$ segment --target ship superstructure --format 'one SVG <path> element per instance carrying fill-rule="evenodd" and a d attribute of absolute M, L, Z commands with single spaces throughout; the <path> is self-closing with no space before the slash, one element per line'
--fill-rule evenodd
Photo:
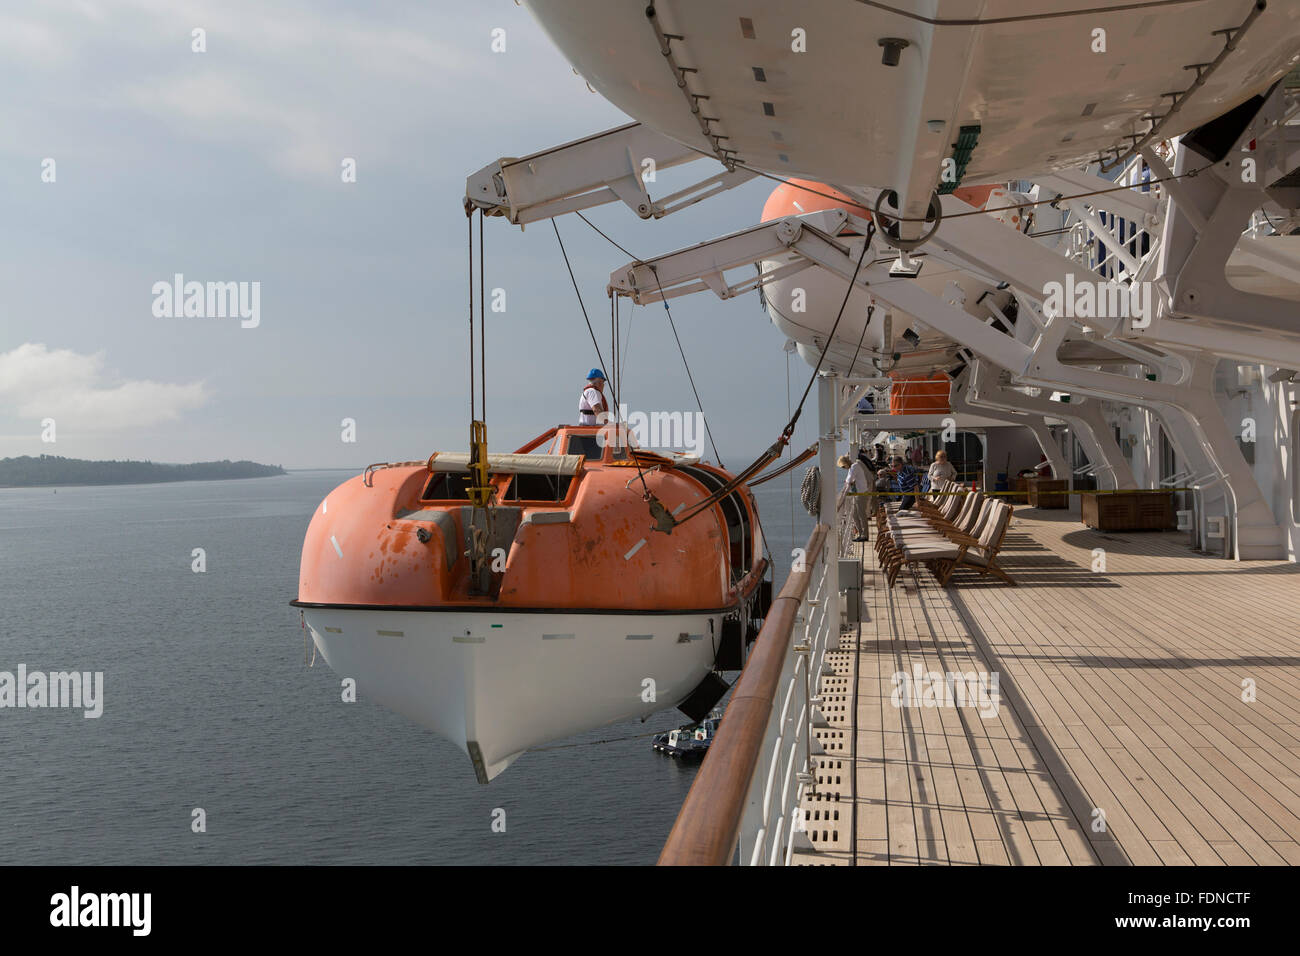
<path fill-rule="evenodd" d="M 1294 862 L 1299 858 L 1293 692 L 1266 710 L 1242 711 L 1256 666 L 1269 666 L 1269 681 L 1295 684 L 1290 602 L 1262 657 L 1213 636 L 1233 621 L 1261 623 L 1260 609 L 1197 628 L 1180 601 L 1241 602 L 1227 568 L 1263 567 L 1272 576 L 1243 583 L 1253 602 L 1288 586 L 1300 546 L 1300 201 L 1300 2 L 1196 0 L 1175 3 L 963 0 L 787 4 L 535 0 L 527 6 L 588 84 L 633 118 L 629 124 L 485 166 L 466 180 L 466 208 L 522 225 L 614 202 L 650 222 L 761 177 L 775 187 L 763 211 L 683 248 L 612 265 L 609 294 L 645 304 L 703 292 L 727 301 L 756 291 L 777 328 L 816 372 L 820 474 L 832 475 L 840 445 L 906 452 L 952 447 L 952 434 L 976 436 L 975 470 L 910 513 L 874 500 L 876 551 L 847 541 L 844 500 L 823 494 L 808 554 L 777 597 L 693 790 L 661 862 L 793 862 L 817 848 L 821 862 Z M 869 804 L 911 776 L 927 734 L 904 700 L 862 725 L 859 693 L 885 701 L 890 642 L 906 639 L 940 662 L 948 652 L 1005 678 L 1004 745 L 928 759 L 933 772 L 955 774 L 946 799 L 967 799 L 967 837 L 953 842 L 877 829 Z M 1147 666 L 1222 669 L 1227 698 L 1203 680 L 1157 681 L 1160 706 L 1127 705 L 1130 671 Z M 1091 546 L 1092 576 L 1040 578 L 1046 606 L 1027 587 L 1002 600 L 963 601 L 954 588 L 1007 589 L 1036 572 L 1036 553 L 1069 567 Z M 1074 602 L 1074 588 L 1104 572 L 1108 541 L 1129 574 L 1161 576 L 1148 590 L 1117 578 L 1115 600 Z M 650 171 L 688 165 L 701 170 L 692 186 L 655 196 Z M 1006 760 L 1022 771 L 1037 764 L 1052 781 L 1036 797 L 1018 792 Z M 1124 664 L 1089 656 L 1097 632 L 1133 650 Z M 1217 556 L 1200 592 L 1175 585 L 1201 554 Z M 972 814 L 966 771 L 983 780 L 990 821 Z M 911 791 L 915 819 L 961 828 Z M 1165 530 L 1138 543 L 1105 534 L 1112 527 Z M 1265 739 L 1286 757 L 1254 760 L 1249 749 Z M 1113 777 L 1094 776 L 1103 750 L 1114 757 Z M 1257 814 L 1250 793 L 1283 793 Z M 1159 795 L 1138 770 L 1156 760 Z M 1095 825 L 1106 811 L 1123 820 L 1119 832 Z M 1007 801 L 1027 830 L 1003 826 Z M 994 774 L 1006 774 L 1010 793 L 990 793 Z M 1075 699 L 1081 680 L 1105 705 Z M 1004 503 L 1023 489 L 1031 511 Z M 1007 660 L 997 650 L 1010 641 L 1023 649 Z M 1050 674 L 1077 667 L 1062 685 Z"/>

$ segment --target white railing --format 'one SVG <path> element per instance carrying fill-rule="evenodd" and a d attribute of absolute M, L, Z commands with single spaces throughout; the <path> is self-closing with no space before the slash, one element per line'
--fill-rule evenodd
<path fill-rule="evenodd" d="M 824 724 L 816 694 L 826 652 L 838 645 L 837 579 L 828 558 L 834 536 L 826 525 L 818 524 L 803 550 L 803 566 L 794 567 L 769 611 L 727 707 L 717 735 L 684 802 L 659 858 L 660 865 L 786 864 L 796 849 L 812 849 L 801 819 L 800 800 L 816 785 L 811 758 L 820 751 L 812 727 Z"/>
<path fill-rule="evenodd" d="M 1124 284 L 1147 277 L 1156 260 L 1155 250 L 1160 237 L 1148 231 L 1146 223 L 1123 218 L 1105 209 L 1105 200 L 1099 199 L 1062 200 L 1061 204 L 1067 213 L 1063 227 L 1071 232 L 1067 257 L 1101 276 Z M 1160 197 L 1160 184 L 1151 185 L 1144 176 L 1145 162 L 1136 156 L 1114 180 L 1116 186 L 1130 186 L 1139 191 L 1144 187 L 1156 197 Z"/>
<path fill-rule="evenodd" d="M 819 709 L 818 687 L 832 630 L 827 600 L 829 578 L 822 568 L 810 568 L 816 586 L 801 602 L 778 683 L 778 695 L 765 732 L 760 761 L 751 780 L 739 836 L 740 861 L 749 865 L 788 865 L 795 850 L 814 850 L 805 830 L 801 806 L 805 793 L 815 790 L 816 782 L 811 757 L 824 752 L 812 733 L 812 727 L 826 725 Z"/>

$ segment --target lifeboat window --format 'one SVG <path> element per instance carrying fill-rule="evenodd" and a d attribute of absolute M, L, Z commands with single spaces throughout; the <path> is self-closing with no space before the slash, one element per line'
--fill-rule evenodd
<path fill-rule="evenodd" d="M 568 438 L 567 454 L 581 454 L 588 460 L 601 460 L 604 455 L 596 434 L 571 434 Z"/>
<path fill-rule="evenodd" d="M 533 501 L 560 502 L 567 496 L 572 479 L 571 475 L 515 474 L 512 478 L 503 496 L 504 500 L 516 501 L 520 500 Z"/>
<path fill-rule="evenodd" d="M 469 500 L 470 474 L 461 472 L 438 472 L 433 475 L 422 495 L 423 500 Z"/>

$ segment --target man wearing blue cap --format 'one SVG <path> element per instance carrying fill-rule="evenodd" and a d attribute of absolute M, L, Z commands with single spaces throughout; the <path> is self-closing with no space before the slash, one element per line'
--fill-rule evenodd
<path fill-rule="evenodd" d="M 609 416 L 609 405 L 605 398 L 603 390 L 605 382 L 605 376 L 602 370 L 593 367 L 587 377 L 587 382 L 580 395 L 579 408 L 580 417 L 579 424 L 584 425 L 593 425 L 602 424 Z"/>

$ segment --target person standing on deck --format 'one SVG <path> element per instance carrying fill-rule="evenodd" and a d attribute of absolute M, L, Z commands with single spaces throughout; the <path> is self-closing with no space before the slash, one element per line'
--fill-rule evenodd
<path fill-rule="evenodd" d="M 915 468 L 908 464 L 902 456 L 896 455 L 893 459 L 894 474 L 897 490 L 903 495 L 900 505 L 900 511 L 905 511 L 914 507 L 916 500 L 916 492 L 919 485 L 919 476 Z"/>
<path fill-rule="evenodd" d="M 934 462 L 930 465 L 928 473 L 932 488 L 938 482 L 955 480 L 957 475 L 955 467 L 949 461 L 945 450 L 936 451 Z"/>
<path fill-rule="evenodd" d="M 866 469 L 861 461 L 853 459 L 848 455 L 841 455 L 837 461 L 838 467 L 849 470 L 844 488 L 845 494 L 850 494 L 851 510 L 855 536 L 853 540 L 857 542 L 865 542 L 869 540 L 869 519 L 873 488 Z"/>
<path fill-rule="evenodd" d="M 602 424 L 609 418 L 609 406 L 604 394 L 605 375 L 601 369 L 593 368 L 589 373 L 579 401 L 579 425 L 593 425 Z"/>

